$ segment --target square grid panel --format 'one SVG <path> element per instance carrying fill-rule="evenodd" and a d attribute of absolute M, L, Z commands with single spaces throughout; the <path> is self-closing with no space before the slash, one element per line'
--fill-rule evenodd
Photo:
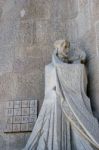
<path fill-rule="evenodd" d="M 32 131 L 34 125 L 37 119 L 37 100 L 19 100 L 15 101 L 10 101 L 6 102 L 5 117 L 6 115 L 6 123 L 4 132 L 19 132 Z"/>

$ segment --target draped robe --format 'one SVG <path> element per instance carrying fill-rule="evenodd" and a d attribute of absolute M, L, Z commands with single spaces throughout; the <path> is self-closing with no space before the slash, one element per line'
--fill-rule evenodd
<path fill-rule="evenodd" d="M 25 150 L 98 150 L 99 148 L 99 124 L 97 120 L 93 115 L 90 104 L 90 100 L 87 96 L 86 94 L 87 82 L 86 70 L 84 64 L 68 64 L 63 62 L 54 54 L 53 53 L 52 63 L 46 66 L 45 69 L 45 95 L 43 104 L 37 120 L 30 137 L 24 149 Z"/>

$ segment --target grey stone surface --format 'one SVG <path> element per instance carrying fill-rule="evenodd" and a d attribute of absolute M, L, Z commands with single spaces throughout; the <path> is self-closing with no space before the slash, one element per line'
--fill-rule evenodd
<path fill-rule="evenodd" d="M 58 55 L 56 51 L 53 56 L 52 63 L 46 66 L 45 71 L 46 84 L 45 93 L 45 98 L 39 115 L 37 120 L 30 137 L 24 149 L 25 150 L 34 150 L 32 149 L 43 150 L 47 149 L 50 150 L 98 150 L 99 148 L 99 123 L 97 119 L 93 115 L 90 103 L 90 99 L 88 98 L 86 94 L 87 82 L 86 70 L 84 64 L 80 64 L 80 57 L 78 62 L 70 64 L 68 63 L 64 63 L 59 54 L 61 52 L 59 51 L 58 50 Z M 64 46 L 62 46 L 63 40 L 62 41 L 58 41 L 61 46 L 61 50 L 63 53 Z M 67 44 L 65 40 L 65 47 L 66 45 Z M 78 56 L 77 52 L 74 56 L 76 55 Z M 49 75 L 50 72 L 50 77 Z"/>
<path fill-rule="evenodd" d="M 62 38 L 66 38 L 71 41 L 73 47 L 77 47 L 79 45 L 80 48 L 86 51 L 87 55 L 88 76 L 89 82 L 88 87 L 89 95 L 91 99 L 92 106 L 95 115 L 99 118 L 99 93 L 98 91 L 99 87 L 98 74 L 99 70 L 98 51 L 98 32 L 99 10 L 99 0 L 12 0 L 0 0 L 0 104 L 3 101 L 23 99 L 39 99 L 39 111 L 43 102 L 44 94 L 44 66 L 51 61 L 51 57 L 53 50 L 53 43 L 54 41 Z M 8 150 L 21 150 L 22 145 L 18 144 L 17 142 L 13 141 L 14 145 L 10 144 Z M 3 127 L 3 117 L 4 111 L 2 106 L 0 109 L 0 132 Z M 18 138 L 23 136 L 23 145 L 24 147 L 24 140 L 25 132 L 24 136 L 20 134 L 13 139 L 17 141 L 17 137 Z M 4 141 L 10 143 L 10 139 L 3 136 Z M 2 149 L 6 149 L 4 145 Z"/>
<path fill-rule="evenodd" d="M 5 113 L 4 118 L 5 116 L 5 125 L 4 132 L 7 133 L 22 132 L 28 131 L 32 131 L 32 130 L 37 118 L 37 100 L 18 100 L 20 101 L 16 100 L 18 101 L 8 101 L 4 103 L 5 107 L 4 109 Z"/>

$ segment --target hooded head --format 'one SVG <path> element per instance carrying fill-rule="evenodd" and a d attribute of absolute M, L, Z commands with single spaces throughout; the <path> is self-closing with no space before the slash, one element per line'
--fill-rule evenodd
<path fill-rule="evenodd" d="M 66 40 L 57 40 L 54 44 L 54 46 L 57 51 L 59 57 L 65 57 L 63 58 L 67 57 L 67 55 L 70 49 L 70 42 Z"/>

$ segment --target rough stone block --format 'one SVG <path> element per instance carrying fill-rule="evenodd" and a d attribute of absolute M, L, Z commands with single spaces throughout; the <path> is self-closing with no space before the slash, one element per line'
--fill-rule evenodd
<path fill-rule="evenodd" d="M 37 115 L 30 115 L 29 118 L 29 123 L 35 123 L 37 119 Z"/>
<path fill-rule="evenodd" d="M 28 130 L 31 131 L 32 131 L 33 127 L 34 127 L 34 123 L 29 123 L 28 126 Z"/>
<path fill-rule="evenodd" d="M 12 124 L 13 120 L 12 121 L 12 116 L 8 117 L 6 117 L 6 124 Z"/>
<path fill-rule="evenodd" d="M 16 116 L 20 116 L 21 114 L 21 108 L 15 108 L 14 111 L 14 115 Z"/>
<path fill-rule="evenodd" d="M 29 121 L 29 116 L 22 116 L 22 120 L 21 123 L 28 123 Z"/>
<path fill-rule="evenodd" d="M 13 109 L 5 109 L 5 115 L 8 116 L 13 116 Z"/>
<path fill-rule="evenodd" d="M 46 42 L 47 44 L 50 39 L 50 28 L 49 23 L 46 19 L 45 21 L 40 20 L 42 21 L 37 21 L 36 24 L 36 39 L 38 43 L 44 43 L 45 44 Z"/>
<path fill-rule="evenodd" d="M 36 37 L 35 38 L 35 34 L 36 36 L 35 31 L 36 33 L 35 28 L 35 23 L 32 19 L 28 20 L 30 19 L 22 21 L 21 21 L 19 25 L 19 29 L 17 34 L 18 38 L 17 36 L 18 42 L 19 43 L 21 44 L 19 45 L 29 46 L 33 45 L 35 41 Z"/>
<path fill-rule="evenodd" d="M 19 100 L 21 101 L 16 100 L 18 101 L 10 101 L 6 102 L 6 105 L 8 108 L 5 107 L 6 114 L 6 118 L 5 122 L 6 126 L 4 130 L 4 132 L 8 132 L 6 128 L 7 128 L 7 124 L 9 129 L 10 127 L 9 132 L 19 132 L 19 129 L 21 129 L 21 131 L 30 131 L 30 129 L 29 125 L 26 125 L 31 123 L 34 124 L 35 124 L 37 117 L 37 100 Z M 8 106 L 12 107 L 12 104 L 15 106 L 13 108 L 9 108 Z M 13 125 L 12 126 L 12 131 L 11 129 L 9 124 Z M 31 108 L 30 106 L 31 103 Z M 11 103 L 9 102 L 13 102 Z"/>
<path fill-rule="evenodd" d="M 31 109 L 30 107 L 30 115 L 37 114 L 37 108 L 36 107 L 32 107 Z"/>
<path fill-rule="evenodd" d="M 97 56 L 99 52 L 99 22 L 98 20 L 95 24 L 96 36 L 96 42 L 97 52 Z"/>
<path fill-rule="evenodd" d="M 97 20 L 98 22 L 99 18 L 99 1 L 97 0 L 96 0 L 92 2 L 92 13 L 94 18 L 93 18 L 95 22 Z M 94 22 L 93 23 L 94 25 Z"/>
<path fill-rule="evenodd" d="M 50 63 L 52 59 L 52 54 L 54 50 L 53 45 L 50 44 L 50 47 L 49 44 L 45 45 L 44 46 L 42 49 L 42 53 L 43 61 L 45 65 Z M 56 39 L 52 40 L 55 41 L 55 40 Z M 54 31 L 53 30 L 53 32 L 54 32 Z M 57 33 L 58 33 L 58 32 L 57 31 Z"/>
<path fill-rule="evenodd" d="M 23 45 L 19 47 L 18 45 L 18 47 L 16 46 L 15 50 L 14 48 L 15 52 L 15 58 L 18 59 L 23 60 L 24 59 L 28 59 L 32 57 L 32 59 L 35 58 L 36 59 L 37 58 L 41 58 L 42 56 L 42 46 L 37 44 L 32 45 L 34 46 L 23 46 Z"/>
<path fill-rule="evenodd" d="M 25 17 L 29 18 L 42 19 L 49 19 L 51 14 L 50 9 L 51 4 L 50 6 L 51 3 L 48 1 L 41 0 L 39 1 L 34 0 L 32 1 L 33 0 L 28 0 L 26 6 L 27 16 Z"/>
<path fill-rule="evenodd" d="M 13 119 L 13 124 L 21 123 L 21 116 L 14 116 Z"/>
<path fill-rule="evenodd" d="M 13 124 L 13 131 L 16 132 L 20 132 L 20 124 Z"/>
<path fill-rule="evenodd" d="M 57 18 L 65 20 L 63 19 L 67 20 L 65 19 L 75 18 L 77 16 L 78 10 L 78 0 L 73 1 L 71 0 L 62 0 L 60 1 L 56 0 L 55 3 L 58 3 L 58 7 L 55 8 L 57 12 Z M 55 14 L 55 11 L 54 12 Z"/>
<path fill-rule="evenodd" d="M 30 107 L 37 107 L 37 100 L 30 100 Z"/>
<path fill-rule="evenodd" d="M 28 124 L 21 124 L 21 131 L 28 131 Z"/>
<path fill-rule="evenodd" d="M 0 77 L 0 99 L 4 101 L 11 100 L 15 98 L 16 97 L 17 87 L 17 76 L 15 74 L 7 72 L 7 73 L 2 74 Z"/>
<path fill-rule="evenodd" d="M 12 67 L 13 60 L 13 55 L 14 53 L 13 48 L 15 47 L 2 45 L 1 47 L 0 45 L 0 71 L 1 73 L 13 71 L 12 70 L 13 65 Z"/>
<path fill-rule="evenodd" d="M 86 5 L 88 5 L 89 0 L 78 0 L 78 4 L 79 10 L 83 9 Z"/>
<path fill-rule="evenodd" d="M 27 109 L 29 106 L 29 100 L 25 100 L 23 101 L 22 102 L 22 108 L 26 107 Z"/>
<path fill-rule="evenodd" d="M 29 115 L 29 108 L 22 108 L 22 115 L 25 116 Z"/>
<path fill-rule="evenodd" d="M 13 72 L 16 73 L 20 73 L 24 74 L 33 72 L 33 70 L 37 70 L 40 71 L 41 69 L 41 72 L 44 67 L 43 61 L 42 57 L 37 58 L 27 57 L 26 58 L 19 60 L 21 59 L 15 59 L 13 65 Z"/>
<path fill-rule="evenodd" d="M 21 150 L 25 147 L 24 146 L 26 143 L 30 135 L 30 133 L 26 132 L 28 133 L 24 132 L 26 133 L 18 132 L 20 133 L 15 134 L 17 133 L 13 134 L 12 133 L 6 134 L 6 138 L 4 138 L 3 145 L 3 146 L 0 144 L 1 147 L 0 148 L 3 150 Z M 2 141 L 0 137 L 0 142 L 1 144 L 1 142 Z M 3 139 L 3 136 L 2 137 Z M 5 149 L 2 149 L 3 148 Z"/>
<path fill-rule="evenodd" d="M 41 19 L 39 18 L 49 19 L 51 14 L 50 10 L 51 8 L 50 9 L 51 5 L 50 1 L 47 1 L 41 0 L 37 2 L 36 5 L 36 18 L 37 18 Z"/>
<path fill-rule="evenodd" d="M 5 25 L 2 24 L 0 30 L 0 34 L 1 32 L 0 37 L 0 44 L 2 44 L 2 46 L 6 46 L 6 47 L 10 45 L 14 45 L 13 46 L 15 45 L 15 41 L 16 27 L 17 27 L 16 24 L 18 23 L 13 22 L 11 23 L 10 21 L 6 21 L 8 22 L 3 24 Z"/>
<path fill-rule="evenodd" d="M 14 101 L 14 108 L 21 108 L 21 101 Z"/>
<path fill-rule="evenodd" d="M 7 102 L 6 103 L 6 108 L 13 108 L 13 101 L 9 101 Z"/>
<path fill-rule="evenodd" d="M 34 18 L 35 14 L 35 0 L 31 1 L 33 0 L 28 0 L 26 1 L 19 1 L 21 2 L 17 1 L 16 3 L 18 3 L 17 6 L 19 9 L 21 4 L 20 14 L 20 18 L 21 20 L 25 20 L 29 19 Z"/>
<path fill-rule="evenodd" d="M 42 49 L 41 45 L 36 44 L 34 45 L 30 47 L 31 46 L 27 47 L 26 46 L 25 53 L 27 57 L 38 58 L 42 57 Z"/>
<path fill-rule="evenodd" d="M 8 132 L 12 132 L 12 124 L 6 124 L 5 131 Z"/>
<path fill-rule="evenodd" d="M 15 92 L 16 92 L 15 95 L 17 99 L 24 99 L 22 100 L 31 99 L 40 99 L 41 95 L 43 95 L 44 86 L 42 89 L 42 84 L 41 84 L 44 80 L 44 76 L 42 72 L 40 71 L 34 71 L 34 72 L 22 74 L 17 74 L 17 88 Z"/>
<path fill-rule="evenodd" d="M 77 23 L 78 34 L 80 34 L 78 36 L 79 38 L 84 36 L 85 33 L 91 29 L 91 22 L 90 9 L 89 5 L 86 5 L 83 10 L 79 13 L 76 19 Z"/>

